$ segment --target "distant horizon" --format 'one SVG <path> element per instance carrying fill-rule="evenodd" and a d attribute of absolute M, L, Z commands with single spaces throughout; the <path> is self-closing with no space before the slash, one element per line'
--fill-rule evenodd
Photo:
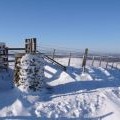
<path fill-rule="evenodd" d="M 107 54 L 120 55 L 120 52 L 108 52 L 110 51 L 105 52 L 104 50 L 102 51 L 98 51 L 91 49 L 87 47 L 83 48 L 84 49 L 80 48 L 65 47 L 58 45 L 57 45 L 53 44 L 55 45 L 51 44 L 53 45 L 47 44 L 46 45 L 42 43 L 42 44 L 37 43 L 37 49 L 40 50 L 38 49 L 44 50 L 48 52 L 48 51 L 52 52 L 55 48 L 57 52 L 62 51 L 67 52 L 71 53 L 69 52 L 74 53 L 80 53 L 78 52 L 83 53 L 84 53 L 85 49 L 88 48 L 90 54 L 100 54 L 98 55 L 103 54 Z M 17 48 L 15 47 L 21 48 L 25 47 L 25 42 L 23 39 L 22 44 L 19 44 L 19 46 L 16 46 L 8 44 L 6 42 L 2 42 L 1 40 L 0 44 L 3 43 L 1 44 L 6 43 L 4 44 L 8 47 L 10 47 Z"/>

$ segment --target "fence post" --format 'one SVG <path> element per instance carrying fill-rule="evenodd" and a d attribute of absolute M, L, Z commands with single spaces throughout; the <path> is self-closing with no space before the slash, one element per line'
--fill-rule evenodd
<path fill-rule="evenodd" d="M 25 53 L 29 53 L 28 52 L 29 47 L 28 49 L 29 46 L 29 40 L 27 39 L 25 39 Z"/>
<path fill-rule="evenodd" d="M 95 57 L 93 56 L 92 61 L 92 65 L 91 63 L 92 67 L 94 65 L 94 61 Z"/>
<path fill-rule="evenodd" d="M 53 53 L 52 59 L 54 60 L 55 56 L 56 48 L 55 50 L 54 48 Z"/>
<path fill-rule="evenodd" d="M 107 69 L 109 60 L 108 61 L 109 57 L 107 57 L 106 69 Z"/>
<path fill-rule="evenodd" d="M 83 60 L 82 64 L 83 72 L 86 72 L 85 68 L 86 70 L 86 63 L 88 52 L 88 47 L 87 49 L 86 47 L 85 52 L 83 56 Z"/>
<path fill-rule="evenodd" d="M 117 62 L 116 65 L 116 69 L 118 65 L 118 64 Z"/>
<path fill-rule="evenodd" d="M 36 46 L 37 42 L 36 44 L 36 38 L 32 38 L 31 40 L 32 46 L 32 53 L 36 53 Z"/>
<path fill-rule="evenodd" d="M 5 51 L 6 59 L 5 57 L 6 64 L 6 69 L 7 69 L 9 65 L 8 62 L 8 48 L 6 46 Z"/>
<path fill-rule="evenodd" d="M 68 62 L 68 66 L 70 66 L 71 59 L 71 55 L 73 54 L 70 53 Z"/>
<path fill-rule="evenodd" d="M 20 70 L 20 66 L 17 64 L 20 64 L 20 61 L 23 55 L 26 55 L 23 53 L 18 53 L 20 54 L 16 54 L 15 57 L 15 64 L 14 77 L 14 84 L 18 85 L 19 87 L 19 83 L 20 77 L 19 79 Z"/>
<path fill-rule="evenodd" d="M 100 56 L 100 60 L 99 67 L 101 67 L 102 57 L 103 56 Z"/>
<path fill-rule="evenodd" d="M 32 38 L 28 39 L 25 39 L 25 52 L 28 53 L 36 53 L 36 38 Z"/>
<path fill-rule="evenodd" d="M 4 42 L 3 44 L 1 41 L 0 46 L 0 69 L 4 69 L 7 70 L 8 68 L 8 50 Z"/>
<path fill-rule="evenodd" d="M 115 67 L 114 66 L 114 63 L 113 61 L 111 68 Z"/>

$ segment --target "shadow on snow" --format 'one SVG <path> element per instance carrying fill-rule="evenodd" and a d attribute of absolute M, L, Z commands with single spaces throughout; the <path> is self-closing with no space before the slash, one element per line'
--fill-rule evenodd
<path fill-rule="evenodd" d="M 10 119 L 14 120 L 18 119 L 23 120 L 40 120 L 38 119 L 43 120 L 55 120 L 55 118 L 39 117 L 33 116 L 13 116 L 9 117 L 0 117 L 0 119 Z M 70 120 L 75 120 L 73 119 L 78 120 L 102 120 L 107 117 L 113 114 L 113 112 L 111 112 L 97 117 L 92 117 L 88 118 L 90 117 L 86 118 L 88 117 L 73 118 L 68 118 L 64 117 L 56 118 L 58 120 L 67 120 L 65 119 Z"/>

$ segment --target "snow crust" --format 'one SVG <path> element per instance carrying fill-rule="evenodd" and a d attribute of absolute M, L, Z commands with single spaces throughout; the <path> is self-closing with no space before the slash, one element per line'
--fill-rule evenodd
<path fill-rule="evenodd" d="M 12 79 L 12 71 L 10 68 L 9 72 L 0 72 L 0 118 L 3 119 L 37 119 L 37 118 L 41 119 L 45 119 L 49 118 L 53 120 L 58 118 L 64 120 L 68 119 L 89 120 L 120 120 L 120 73 L 119 69 L 112 68 L 104 69 L 106 68 L 96 67 L 91 67 L 87 66 L 87 73 L 82 73 L 82 67 L 81 69 L 79 65 L 78 67 L 80 61 L 76 58 L 73 66 L 68 67 L 67 72 L 65 72 L 61 70 L 56 66 L 46 61 L 45 72 L 45 81 L 48 85 L 47 89 L 42 89 L 42 91 L 27 93 L 18 89 L 19 88 L 13 88 L 12 90 L 12 82 L 10 83 Z M 67 58 L 63 59 L 59 59 L 63 64 L 67 62 Z"/>

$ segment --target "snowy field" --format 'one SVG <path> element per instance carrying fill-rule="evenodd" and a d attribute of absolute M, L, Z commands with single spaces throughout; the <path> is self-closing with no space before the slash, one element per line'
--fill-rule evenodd
<path fill-rule="evenodd" d="M 0 119 L 37 119 L 37 118 L 45 120 L 45 119 L 49 118 L 52 120 L 57 119 L 57 118 L 61 120 L 65 119 L 92 120 L 120 120 L 120 70 L 114 67 L 112 69 L 111 67 L 105 68 L 105 63 L 102 63 L 102 67 L 99 67 L 99 62 L 96 61 L 94 66 L 95 67 L 91 66 L 91 60 L 87 65 L 87 73 L 82 73 L 81 63 L 80 59 L 75 58 L 71 60 L 71 65 L 66 72 L 61 70 L 56 66 L 51 63 L 46 62 L 45 71 L 45 80 L 50 87 L 41 91 L 37 92 L 26 93 L 21 91 L 17 88 L 13 88 L 12 82 L 13 76 L 13 69 L 11 68 L 6 72 L 0 72 Z M 62 64 L 66 66 L 68 62 L 68 58 L 55 59 Z"/>

